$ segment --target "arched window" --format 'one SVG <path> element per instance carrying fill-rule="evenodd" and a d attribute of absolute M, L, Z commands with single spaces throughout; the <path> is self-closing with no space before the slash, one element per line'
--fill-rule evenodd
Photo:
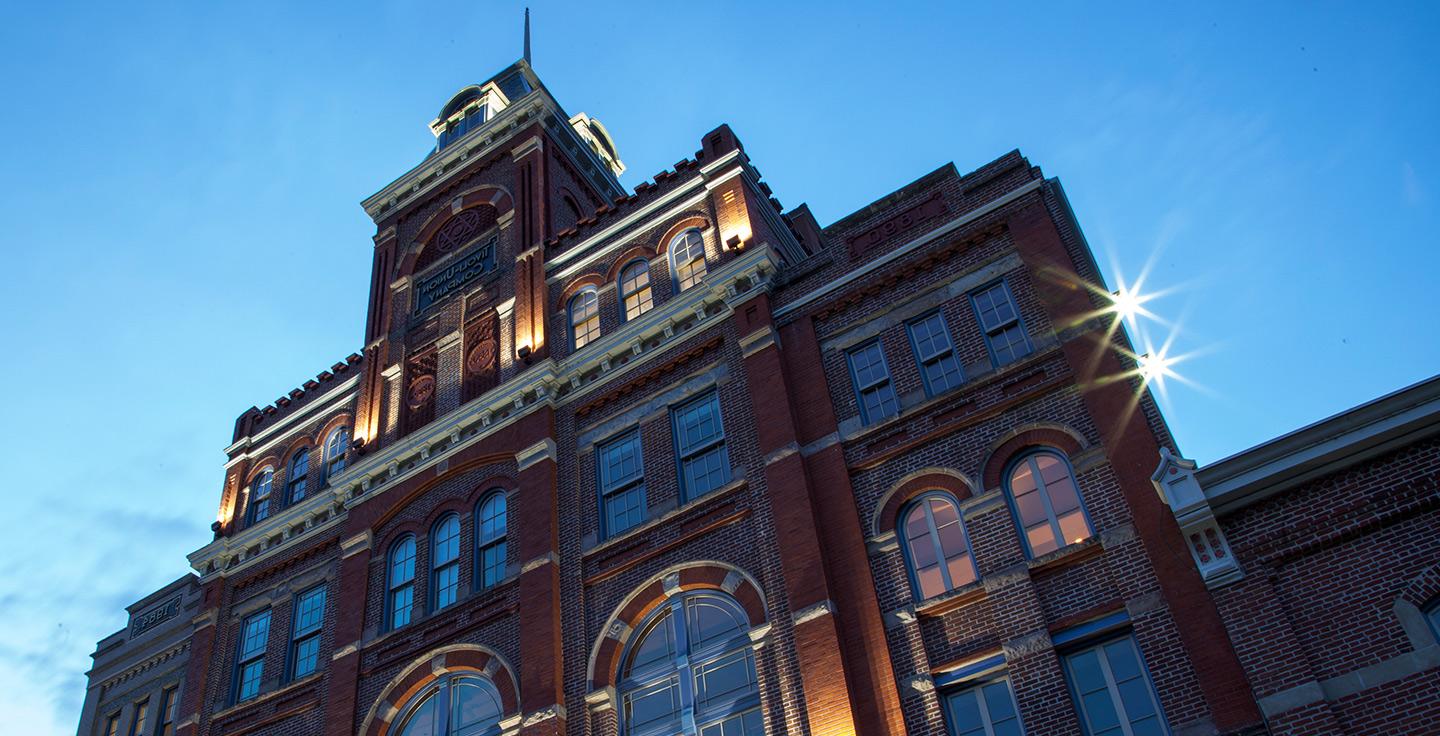
<path fill-rule="evenodd" d="M 249 501 L 250 523 L 254 524 L 264 520 L 270 515 L 271 507 L 271 493 L 273 484 L 274 472 L 272 468 L 266 467 L 257 475 L 250 488 Z"/>
<path fill-rule="evenodd" d="M 325 445 L 326 479 L 330 478 L 344 470 L 350 442 L 350 435 L 349 428 L 342 426 L 334 430 L 328 435 Z"/>
<path fill-rule="evenodd" d="M 571 298 L 568 307 L 574 350 L 580 349 L 600 336 L 600 322 L 598 308 L 598 292 L 592 287 L 587 287 Z"/>
<path fill-rule="evenodd" d="M 387 557 L 387 593 L 386 616 L 390 630 L 401 627 L 411 622 L 414 605 L 414 587 L 416 548 L 415 538 L 408 535 L 393 544 Z"/>
<path fill-rule="evenodd" d="M 1058 451 L 1042 450 L 1024 456 L 1014 462 L 1007 477 L 1007 487 L 1027 550 L 1032 557 L 1043 555 L 1066 545 L 1084 541 L 1094 535 L 1068 462 Z"/>
<path fill-rule="evenodd" d="M 503 715 L 503 708 L 498 690 L 488 678 L 471 674 L 451 674 L 440 678 L 417 694 L 403 710 L 399 722 L 398 736 L 487 736 L 500 733 L 499 725 Z"/>
<path fill-rule="evenodd" d="M 623 320 L 628 321 L 640 316 L 651 309 L 653 303 L 648 264 L 645 260 L 636 260 L 622 269 L 619 287 L 622 307 L 621 311 Z"/>
<path fill-rule="evenodd" d="M 295 503 L 304 499 L 307 489 L 307 479 L 309 468 L 309 448 L 298 451 L 292 458 L 289 469 L 287 485 L 287 503 Z"/>
<path fill-rule="evenodd" d="M 460 521 L 458 515 L 449 514 L 436 523 L 431 536 L 431 564 L 432 568 L 430 582 L 432 611 L 438 611 L 452 604 L 457 600 L 459 588 L 459 563 Z"/>
<path fill-rule="evenodd" d="M 492 492 L 481 501 L 476 512 L 476 550 L 475 581 L 477 589 L 489 589 L 505 578 L 507 556 L 507 545 L 506 541 L 507 525 L 506 496 L 504 490 L 497 490 Z"/>
<path fill-rule="evenodd" d="M 925 600 L 974 582 L 978 578 L 964 526 L 953 498 L 944 492 L 928 492 L 908 506 L 903 516 L 899 531 L 904 541 L 903 550 L 911 572 L 913 589 L 917 599 Z"/>
<path fill-rule="evenodd" d="M 732 598 L 713 592 L 685 594 L 669 599 L 650 614 L 626 649 L 620 678 L 622 732 L 628 736 L 644 736 L 654 733 L 673 734 L 759 736 L 764 733 L 754 657 L 747 616 Z"/>
<path fill-rule="evenodd" d="M 669 244 L 668 250 L 676 291 L 682 291 L 700 282 L 707 273 L 704 243 L 700 231 L 693 228 L 678 234 Z"/>

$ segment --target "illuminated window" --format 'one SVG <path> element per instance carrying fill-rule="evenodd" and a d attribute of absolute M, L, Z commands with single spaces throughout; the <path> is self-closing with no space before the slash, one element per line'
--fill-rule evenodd
<path fill-rule="evenodd" d="M 633 736 L 657 733 L 705 736 L 761 736 L 765 733 L 759 705 L 759 688 L 747 616 L 730 597 L 707 591 L 677 596 L 665 602 L 636 630 L 640 633 L 628 644 L 620 680 L 622 733 Z"/>
<path fill-rule="evenodd" d="M 450 514 L 440 520 L 435 526 L 431 536 L 431 596 L 432 610 L 438 611 L 452 604 L 457 600 L 459 588 L 460 522 L 458 515 Z"/>
<path fill-rule="evenodd" d="M 304 499 L 307 489 L 307 479 L 309 468 L 309 448 L 298 451 L 291 460 L 288 476 L 287 489 L 288 503 L 295 503 Z"/>
<path fill-rule="evenodd" d="M 483 590 L 493 587 L 505 579 L 507 559 L 507 499 L 504 491 L 497 489 L 484 498 L 479 505 L 475 514 L 477 551 L 475 573 L 476 587 Z"/>
<path fill-rule="evenodd" d="M 621 272 L 620 287 L 623 320 L 632 320 L 650 310 L 653 305 L 648 263 L 643 260 L 637 260 L 625 267 Z"/>
<path fill-rule="evenodd" d="M 250 523 L 254 524 L 264 520 L 271 514 L 271 492 L 273 484 L 274 470 L 267 467 L 257 476 L 251 485 L 249 506 L 250 516 Z"/>
<path fill-rule="evenodd" d="M 700 282 L 707 273 L 704 242 L 699 230 L 692 228 L 681 233 L 673 238 L 668 247 L 668 251 L 674 280 L 677 292 L 683 291 Z"/>
<path fill-rule="evenodd" d="M 1099 736 L 1165 736 L 1169 733 L 1150 680 L 1132 637 L 1128 636 L 1067 655 L 1063 659 L 1072 694 L 1087 734 Z"/>
<path fill-rule="evenodd" d="M 402 627 L 411 621 L 414 604 L 414 583 L 416 555 L 416 544 L 414 536 L 406 536 L 393 544 L 387 557 L 387 603 L 386 607 L 388 624 L 390 629 Z"/>
<path fill-rule="evenodd" d="M 400 725 L 397 736 L 490 736 L 501 733 L 499 725 L 503 715 L 503 709 L 498 689 L 487 677 L 467 675 L 446 675 L 420 691 L 402 711 L 402 715 L 397 721 Z"/>
<path fill-rule="evenodd" d="M 160 726 L 156 736 L 175 736 L 175 721 L 178 702 L 178 686 L 173 686 L 162 690 L 160 705 Z"/>
<path fill-rule="evenodd" d="M 144 733 L 148 716 L 149 708 L 149 699 L 135 703 L 130 730 L 130 736 L 146 736 Z"/>
<path fill-rule="evenodd" d="M 954 736 L 1023 736 L 1024 733 L 1008 679 L 1002 676 L 970 682 L 960 689 L 946 692 L 944 696 L 945 709 L 951 732 Z"/>
<path fill-rule="evenodd" d="M 104 736 L 120 736 L 118 731 L 120 720 L 120 713 L 110 715 L 107 719 L 104 732 Z"/>
<path fill-rule="evenodd" d="M 324 586 L 318 586 L 300 594 L 295 600 L 290 659 L 291 679 L 298 679 L 312 674 L 317 668 L 326 597 L 326 592 Z"/>
<path fill-rule="evenodd" d="M 605 536 L 613 536 L 644 521 L 646 514 L 646 502 L 642 455 L 638 428 L 600 446 L 596 450 L 596 458 L 601 505 L 602 531 Z"/>
<path fill-rule="evenodd" d="M 571 298 L 568 309 L 569 313 L 574 349 L 578 350 L 596 339 L 600 336 L 600 322 L 598 306 L 598 292 L 593 288 L 585 288 Z"/>
<path fill-rule="evenodd" d="M 672 409 L 672 424 L 678 460 L 681 498 L 686 501 L 702 496 L 722 486 L 730 480 L 731 472 L 726 449 L 718 393 L 712 390 L 705 395 Z"/>
<path fill-rule="evenodd" d="M 848 351 L 847 357 L 863 424 L 870 424 L 897 413 L 899 408 L 880 342 L 876 340 Z"/>
<path fill-rule="evenodd" d="M 334 476 L 344 470 L 350 442 L 350 431 L 348 427 L 340 427 L 330 433 L 325 444 L 326 479 Z"/>
<path fill-rule="evenodd" d="M 934 396 L 963 382 L 963 374 L 958 356 L 954 352 L 948 328 L 942 315 L 937 312 L 908 323 L 907 327 L 927 396 Z"/>
<path fill-rule="evenodd" d="M 925 600 L 974 582 L 978 577 L 962 520 L 952 497 L 942 492 L 931 492 L 921 496 L 906 508 L 898 531 L 903 539 L 903 550 L 911 572 L 912 582 L 917 599 Z"/>
<path fill-rule="evenodd" d="M 1006 484 L 1027 550 L 1032 557 L 1043 555 L 1066 545 L 1082 542 L 1093 535 L 1078 488 L 1067 460 L 1055 451 L 1043 450 L 1026 455 L 1012 465 Z"/>
<path fill-rule="evenodd" d="M 245 701 L 259 694 L 263 674 L 264 656 L 267 646 L 271 614 L 269 609 L 247 617 L 242 624 L 237 658 L 236 701 Z"/>
<path fill-rule="evenodd" d="M 1030 353 L 1031 349 L 1018 309 L 1005 282 L 1001 281 L 971 294 L 972 305 L 984 334 L 993 365 L 999 367 L 1010 363 Z"/>

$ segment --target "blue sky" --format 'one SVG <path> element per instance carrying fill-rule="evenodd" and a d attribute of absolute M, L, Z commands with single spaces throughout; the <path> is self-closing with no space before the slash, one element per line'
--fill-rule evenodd
<path fill-rule="evenodd" d="M 535 67 L 565 108 L 597 115 L 617 138 L 629 188 L 695 151 L 701 134 L 728 121 L 787 208 L 806 201 L 826 224 L 950 160 L 966 172 L 1016 147 L 1063 183 L 1109 279 L 1133 280 L 1150 264 L 1146 287 L 1167 291 L 1135 334 L 1192 356 L 1175 367 L 1193 386 L 1169 380 L 1165 410 L 1183 452 L 1205 463 L 1431 375 L 1440 367 L 1435 233 L 1440 230 L 1440 52 L 1432 41 L 1440 27 L 1434 4 L 1250 4 L 1163 12 L 1152 4 L 1026 3 L 1023 11 L 964 4 L 873 3 L 842 10 L 835 4 L 535 3 Z M 93 642 L 124 625 L 123 605 L 185 573 L 185 554 L 208 541 L 234 418 L 252 404 L 261 406 L 360 347 L 373 228 L 357 203 L 420 160 L 434 141 L 424 126 L 456 88 L 487 77 L 520 55 L 518 3 L 141 3 L 11 5 L 0 18 L 0 69 L 7 84 L 0 124 L 0 251 L 7 270 L 0 314 L 8 345 L 9 420 L 0 427 L 8 464 L 0 484 L 0 620 L 0 708 L 17 734 L 73 734 Z"/>

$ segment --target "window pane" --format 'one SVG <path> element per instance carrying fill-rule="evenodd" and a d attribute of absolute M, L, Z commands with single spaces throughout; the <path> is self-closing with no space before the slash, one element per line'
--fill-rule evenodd
<path fill-rule="evenodd" d="M 493 587 L 504 579 L 507 557 L 507 543 L 502 541 L 482 549 L 481 560 L 481 587 L 486 588 Z"/>
<path fill-rule="evenodd" d="M 626 715 L 630 731 L 635 732 L 670 721 L 678 719 L 680 707 L 678 682 L 672 677 L 658 684 L 629 694 L 626 699 Z"/>
<path fill-rule="evenodd" d="M 270 612 L 266 611 L 248 618 L 245 622 L 240 655 L 240 659 L 247 659 L 260 653 L 265 650 L 268 637 L 268 631 L 270 620 Z"/>
<path fill-rule="evenodd" d="M 1018 718 L 1008 680 L 1002 680 L 983 686 L 982 692 L 996 736 L 1019 735 L 1021 731 Z"/>
<path fill-rule="evenodd" d="M 1061 478 L 1047 484 L 1047 489 L 1049 493 L 1052 507 L 1056 514 L 1062 514 L 1080 507 L 1078 492 L 1070 477 L 1067 473 Z"/>
<path fill-rule="evenodd" d="M 746 622 L 740 620 L 732 609 L 703 598 L 687 600 L 687 622 L 689 626 L 690 647 L 692 651 L 697 648 L 718 640 L 732 639 L 743 634 L 749 628 Z"/>
<path fill-rule="evenodd" d="M 599 451 L 599 460 L 600 478 L 602 489 L 609 489 L 623 484 L 641 476 L 642 468 L 641 449 L 638 432 L 633 432 L 621 438 L 601 447 Z"/>
<path fill-rule="evenodd" d="M 927 528 L 923 535 L 910 541 L 911 561 L 916 568 L 925 568 L 935 565 L 938 559 L 936 546 Z M 917 513 L 923 519 L 923 512 L 917 509 Z"/>
<path fill-rule="evenodd" d="M 683 461 L 683 470 L 684 488 L 687 499 L 696 498 L 723 486 L 729 479 L 730 475 L 725 448 L 721 446 L 690 459 Z"/>
<path fill-rule="evenodd" d="M 653 305 L 650 284 L 648 264 L 641 261 L 629 265 L 622 274 L 621 291 L 623 298 L 624 315 L 626 320 L 634 319 L 648 311 Z"/>
<path fill-rule="evenodd" d="M 437 610 L 453 604 L 457 599 L 459 584 L 459 569 L 458 564 L 452 563 L 436 571 L 435 580 L 435 606 Z"/>
<path fill-rule="evenodd" d="M 1090 538 L 1092 534 L 1088 524 L 1082 512 L 1077 510 L 1059 518 L 1059 524 L 1066 544 L 1075 544 Z"/>
<path fill-rule="evenodd" d="M 458 559 L 459 553 L 459 539 L 460 523 L 458 517 L 452 515 L 448 517 L 435 527 L 434 538 L 432 549 L 432 565 L 439 566 Z"/>
<path fill-rule="evenodd" d="M 968 554 L 947 559 L 947 567 L 952 587 L 957 588 L 967 585 L 975 581 L 977 574 L 971 558 Z"/>
<path fill-rule="evenodd" d="M 749 649 L 742 649 L 719 659 L 696 667 L 695 676 L 696 705 L 700 708 L 707 708 L 719 701 L 733 699 L 750 692 L 757 688 Z"/>
<path fill-rule="evenodd" d="M 570 306 L 570 317 L 575 349 L 579 349 L 600 336 L 600 325 L 598 311 L 598 293 L 592 289 L 588 289 L 581 292 L 571 299 Z"/>
<path fill-rule="evenodd" d="M 401 736 L 439 736 L 435 722 L 436 700 L 433 694 L 415 709 L 401 731 Z"/>
<path fill-rule="evenodd" d="M 613 535 L 624 531 L 643 522 L 646 514 L 644 488 L 643 484 L 605 497 L 606 527 L 607 533 Z"/>
<path fill-rule="evenodd" d="M 479 538 L 480 542 L 485 543 L 504 536 L 507 531 L 506 521 L 507 508 L 506 495 L 502 492 L 497 492 L 488 497 L 482 505 L 479 516 L 481 520 Z"/>
<path fill-rule="evenodd" d="M 671 660 L 675 653 L 675 638 L 673 628 L 673 622 L 670 612 L 665 612 L 659 617 L 635 648 L 627 671 L 627 675 L 642 671 L 647 667 Z"/>
<path fill-rule="evenodd" d="M 916 578 L 921 590 L 921 599 L 927 599 L 943 593 L 945 589 L 939 566 L 916 569 Z"/>
<path fill-rule="evenodd" d="M 491 722 L 497 722 L 503 714 L 498 692 L 493 684 L 487 680 L 466 677 L 453 682 L 451 690 L 451 695 L 454 711 L 454 728 L 463 728 Z"/>
<path fill-rule="evenodd" d="M 394 629 L 410 623 L 413 606 L 413 585 L 406 585 L 392 592 L 391 599 L 391 625 Z"/>
<path fill-rule="evenodd" d="M 1142 676 L 1137 656 L 1130 639 L 1126 638 L 1105 645 L 1103 649 L 1111 669 L 1112 676 L 1118 683 Z"/>
<path fill-rule="evenodd" d="M 302 635 L 318 629 L 322 625 L 325 600 L 325 590 L 322 586 L 303 593 L 297 598 L 295 624 L 295 631 L 296 635 Z"/>
<path fill-rule="evenodd" d="M 1028 526 L 1047 521 L 1047 515 L 1042 501 L 1038 491 L 1032 490 L 1028 492 L 1018 493 L 1015 497 L 1015 502 L 1022 524 Z"/>
<path fill-rule="evenodd" d="M 1010 483 L 1012 494 L 1017 496 L 1036 489 L 1036 484 L 1029 462 L 1021 462 L 1014 469 L 1011 476 Z"/>
<path fill-rule="evenodd" d="M 867 421 L 873 421 L 890 416 L 898 412 L 898 404 L 890 384 L 887 382 L 862 392 L 862 403 Z"/>
<path fill-rule="evenodd" d="M 1039 556 L 1058 549 L 1059 545 L 1057 544 L 1053 530 L 1047 521 L 1026 530 L 1026 536 L 1032 556 Z"/>
<path fill-rule="evenodd" d="M 239 700 L 246 700 L 258 694 L 263 668 L 263 660 L 257 660 L 242 666 L 239 677 L 240 682 L 238 696 Z"/>
<path fill-rule="evenodd" d="M 992 336 L 992 347 L 998 365 L 1004 365 L 1014 361 L 1028 354 L 1030 350 L 1023 331 L 1019 325 L 1015 324 L 1005 328 L 1001 331 Z"/>
<path fill-rule="evenodd" d="M 980 707 L 975 689 L 968 689 L 950 695 L 947 699 L 951 726 L 956 736 L 986 736 L 985 722 Z"/>
<path fill-rule="evenodd" d="M 302 640 L 296 643 L 293 659 L 294 663 L 293 678 L 299 678 L 309 675 L 315 671 L 318 660 L 318 655 L 320 640 L 318 634 Z"/>

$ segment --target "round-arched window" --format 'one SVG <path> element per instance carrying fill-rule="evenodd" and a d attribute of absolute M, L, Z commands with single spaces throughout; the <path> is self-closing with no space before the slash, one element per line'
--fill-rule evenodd
<path fill-rule="evenodd" d="M 587 287 L 571 298 L 568 308 L 574 349 L 578 350 L 596 339 L 600 336 L 600 322 L 598 306 L 598 291 L 592 287 Z"/>
<path fill-rule="evenodd" d="M 620 680 L 623 733 L 629 736 L 648 736 L 652 734 L 733 734 L 740 736 L 758 736 L 764 733 L 755 663 L 747 615 L 733 599 L 714 591 L 673 596 L 649 615 L 627 647 Z"/>
<path fill-rule="evenodd" d="M 668 249 L 676 291 L 682 291 L 700 282 L 707 273 L 704 242 L 699 229 L 691 228 L 675 236 L 670 243 Z"/>
<path fill-rule="evenodd" d="M 644 314 L 653 306 L 652 291 L 650 286 L 649 265 L 644 259 L 631 262 L 621 272 L 619 288 L 621 297 L 621 315 L 623 321 L 629 321 Z"/>
<path fill-rule="evenodd" d="M 924 494 L 906 509 L 899 531 L 904 541 L 903 551 L 910 568 L 916 599 L 925 600 L 974 582 L 978 577 L 961 517 L 954 500 L 949 494 L 937 491 Z"/>
<path fill-rule="evenodd" d="M 1045 449 L 1025 455 L 1013 464 L 1007 477 L 1007 487 L 1026 547 L 1032 557 L 1043 555 L 1067 545 L 1082 542 L 1094 534 L 1085 512 L 1079 490 L 1067 460 L 1056 451 Z"/>
<path fill-rule="evenodd" d="M 326 479 L 330 478 L 344 470 L 349 447 L 350 436 L 348 427 L 343 426 L 333 430 L 327 437 L 325 445 Z"/>
<path fill-rule="evenodd" d="M 451 674 L 437 680 L 412 699 L 399 722 L 401 727 L 396 732 L 399 736 L 487 736 L 500 733 L 499 724 L 503 715 L 503 708 L 498 690 L 488 678 L 469 674 Z"/>

